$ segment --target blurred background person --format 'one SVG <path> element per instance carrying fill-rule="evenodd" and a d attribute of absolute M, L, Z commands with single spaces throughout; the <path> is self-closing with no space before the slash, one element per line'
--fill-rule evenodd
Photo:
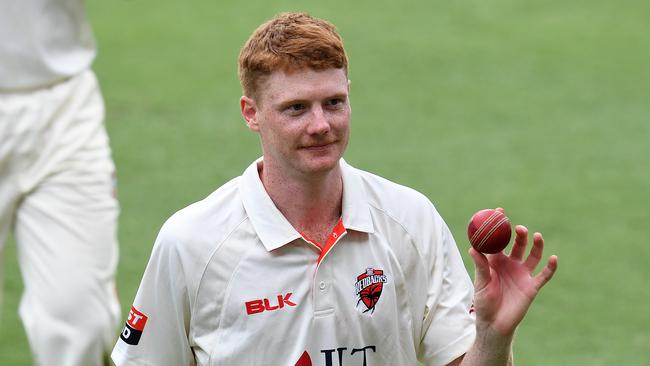
<path fill-rule="evenodd" d="M 120 310 L 115 289 L 115 275 L 118 258 L 117 231 L 118 204 L 115 196 L 114 167 L 104 122 L 104 105 L 96 77 L 90 68 L 96 54 L 95 43 L 82 0 L 3 0 L 0 6 L 0 255 L 11 231 L 15 235 L 19 263 L 24 285 L 19 311 L 36 363 L 40 365 L 101 365 L 106 363 L 106 354 L 115 337 Z"/>

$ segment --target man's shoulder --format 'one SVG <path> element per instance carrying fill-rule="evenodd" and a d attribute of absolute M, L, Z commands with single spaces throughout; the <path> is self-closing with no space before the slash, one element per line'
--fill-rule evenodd
<path fill-rule="evenodd" d="M 386 223 L 391 227 L 399 228 L 406 231 L 413 236 L 427 235 L 427 233 L 437 232 L 446 224 L 431 201 L 427 196 L 415 189 L 395 182 L 375 174 L 355 168 L 355 173 L 359 178 L 368 204 L 376 215 L 380 215 L 387 219 Z"/>
<path fill-rule="evenodd" d="M 226 235 L 242 222 L 246 217 L 238 190 L 238 183 L 241 177 L 237 177 L 224 184 L 205 198 L 182 209 L 173 214 L 162 226 L 159 236 L 159 241 L 165 241 L 184 246 L 211 245 Z"/>
<path fill-rule="evenodd" d="M 433 205 L 428 197 L 415 189 L 370 172 L 354 168 L 360 178 L 370 204 L 378 208 L 392 211 L 411 210 L 429 210 L 433 209 Z"/>

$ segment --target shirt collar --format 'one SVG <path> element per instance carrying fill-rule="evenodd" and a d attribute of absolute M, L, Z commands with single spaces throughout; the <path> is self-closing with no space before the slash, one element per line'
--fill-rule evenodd
<path fill-rule="evenodd" d="M 272 251 L 301 237 L 300 233 L 295 229 L 277 208 L 264 188 L 258 173 L 258 166 L 262 161 L 261 157 L 250 165 L 244 172 L 239 184 L 239 189 L 244 207 L 256 233 L 268 251 Z M 365 190 L 358 171 L 341 159 L 340 164 L 343 180 L 343 194 L 342 211 L 343 223 L 346 229 L 372 233 L 373 227 L 370 211 L 370 207 L 367 201 Z"/>
<path fill-rule="evenodd" d="M 346 229 L 369 233 L 373 233 L 374 231 L 367 194 L 359 171 L 346 163 L 344 159 L 340 159 L 340 164 L 343 181 L 343 190 L 342 211 L 343 223 Z"/>

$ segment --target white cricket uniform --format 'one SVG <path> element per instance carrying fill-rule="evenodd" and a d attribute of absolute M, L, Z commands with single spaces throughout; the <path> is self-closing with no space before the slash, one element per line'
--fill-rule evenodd
<path fill-rule="evenodd" d="M 474 314 L 470 311 L 473 295 L 473 287 L 451 233 L 429 200 L 419 193 L 348 165 L 342 160 L 343 184 L 342 218 L 322 249 L 296 231 L 275 206 L 265 190 L 258 174 L 259 159 L 240 176 L 227 183 L 205 199 L 178 212 L 165 223 L 158 237 L 125 327 L 111 356 L 117 365 L 206 365 L 375 366 L 416 365 L 418 360 L 427 365 L 445 365 L 466 352 L 475 338 Z"/>
<path fill-rule="evenodd" d="M 2 2 L 0 13 L 0 257 L 10 231 L 14 233 L 24 286 L 19 311 L 37 365 L 76 366 L 103 365 L 114 341 L 120 317 L 114 280 L 118 256 L 117 227 L 118 205 L 114 195 L 114 167 L 104 125 L 104 105 L 95 75 L 89 68 L 95 56 L 95 46 L 92 33 L 86 21 L 83 0 L 8 0 Z"/>

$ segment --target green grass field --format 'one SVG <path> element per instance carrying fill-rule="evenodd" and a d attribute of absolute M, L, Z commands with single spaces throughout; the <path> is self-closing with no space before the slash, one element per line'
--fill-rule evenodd
<path fill-rule="evenodd" d="M 304 6 L 296 1 L 224 1 L 158 2 L 139 0 L 87 3 L 101 50 L 95 64 L 107 104 L 107 122 L 118 171 L 121 207 L 120 232 L 121 256 L 118 277 L 123 313 L 128 311 L 147 261 L 155 235 L 165 219 L 175 211 L 203 197 L 240 172 L 260 154 L 257 137 L 247 130 L 238 111 L 239 86 L 236 74 L 237 52 L 255 26 L 282 10 L 303 10 L 336 23 L 344 38 L 351 62 L 352 139 L 346 158 L 350 163 L 426 193 L 445 217 L 464 254 L 469 246 L 464 231 L 470 215 L 479 208 L 503 206 L 513 221 L 545 234 L 548 254 L 559 254 L 560 268 L 553 281 L 541 293 L 518 332 L 514 353 L 518 365 L 650 365 L 649 265 L 650 174 L 650 3 L 642 1 L 563 0 L 540 1 L 490 0 L 377 2 L 373 1 L 332 1 Z M 32 363 L 17 312 L 21 283 L 12 241 L 6 250 L 0 355 L 1 365 L 28 365 Z M 465 255 L 467 267 L 473 271 L 471 260 Z"/>

